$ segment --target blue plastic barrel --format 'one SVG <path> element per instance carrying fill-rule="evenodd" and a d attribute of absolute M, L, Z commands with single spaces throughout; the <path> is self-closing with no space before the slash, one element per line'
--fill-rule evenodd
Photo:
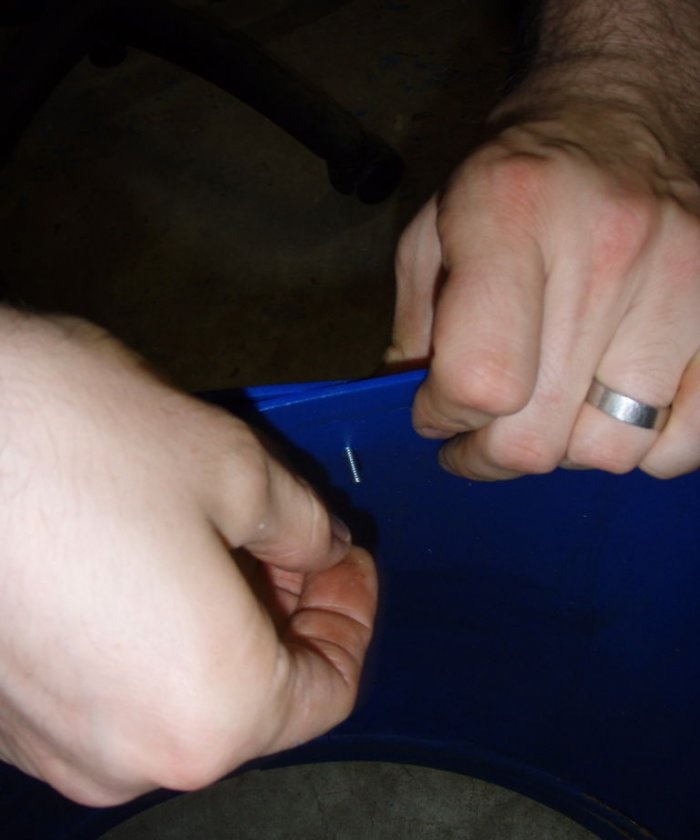
<path fill-rule="evenodd" d="M 283 441 L 293 463 L 309 477 L 376 555 L 380 574 L 380 611 L 357 709 L 346 723 L 309 745 L 255 764 L 260 767 L 316 761 L 362 759 L 407 762 L 467 773 L 522 792 L 569 815 L 603 838 L 699 840 L 700 824 L 697 759 L 700 754 L 700 473 L 662 483 L 637 472 L 622 477 L 596 472 L 565 472 L 486 485 L 451 477 L 436 466 L 437 443 L 420 439 L 410 428 L 410 405 L 421 374 L 413 373 L 353 383 L 328 383 L 211 394 L 208 399 L 244 414 Z M 7 840 L 87 840 L 172 794 L 160 791 L 117 809 L 81 808 L 9 767 L 0 765 L 0 825 Z"/>

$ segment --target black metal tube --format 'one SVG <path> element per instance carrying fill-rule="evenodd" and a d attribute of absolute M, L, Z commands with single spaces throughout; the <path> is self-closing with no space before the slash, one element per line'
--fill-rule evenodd
<path fill-rule="evenodd" d="M 267 117 L 320 157 L 338 163 L 362 156 L 366 143 L 366 135 L 360 122 L 321 91 L 314 88 L 266 54 L 256 43 L 239 31 L 226 31 L 192 11 L 174 5 L 164 0 L 111 0 L 112 32 L 118 32 L 126 43 L 178 65 L 219 86 Z"/>
<path fill-rule="evenodd" d="M 397 154 L 379 138 L 367 134 L 359 120 L 324 94 L 265 53 L 255 42 L 238 30 L 227 31 L 196 13 L 165 0 L 28 0 L 28 24 L 0 61 L 0 165 L 4 162 L 34 114 L 73 66 L 94 46 L 104 43 L 136 47 L 190 71 L 230 93 L 266 117 L 328 163 L 329 179 L 340 192 L 357 194 L 364 201 L 379 201 L 395 188 L 403 165 Z"/>

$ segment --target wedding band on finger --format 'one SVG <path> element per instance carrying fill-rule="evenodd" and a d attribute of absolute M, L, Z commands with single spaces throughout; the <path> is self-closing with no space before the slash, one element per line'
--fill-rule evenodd
<path fill-rule="evenodd" d="M 670 415 L 670 407 L 656 407 L 642 402 L 607 387 L 596 379 L 594 379 L 586 397 L 586 402 L 615 419 L 641 428 L 661 431 L 666 424 Z"/>

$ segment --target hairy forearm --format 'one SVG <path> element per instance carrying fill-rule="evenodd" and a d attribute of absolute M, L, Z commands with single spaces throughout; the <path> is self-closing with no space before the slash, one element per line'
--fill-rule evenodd
<path fill-rule="evenodd" d="M 536 7 L 527 76 L 496 112 L 495 119 L 504 119 L 520 108 L 547 116 L 571 105 L 608 107 L 642 121 L 672 153 L 681 157 L 696 171 L 700 170 L 700 3 L 695 0 L 544 0 Z"/>

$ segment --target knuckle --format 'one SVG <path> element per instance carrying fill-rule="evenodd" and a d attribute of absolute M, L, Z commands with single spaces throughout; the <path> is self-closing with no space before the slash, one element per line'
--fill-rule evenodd
<path fill-rule="evenodd" d="M 77 316 L 64 314 L 56 315 L 51 314 L 46 316 L 47 321 L 55 326 L 67 337 L 88 342 L 93 341 L 100 341 L 110 336 L 105 329 L 92 322 Z"/>
<path fill-rule="evenodd" d="M 520 152 L 501 159 L 492 161 L 483 166 L 481 172 L 484 187 L 492 197 L 503 202 L 506 207 L 516 211 L 527 212 L 533 210 L 533 202 L 538 199 L 549 167 L 545 159 L 536 155 Z"/>
<path fill-rule="evenodd" d="M 209 739 L 198 737 L 196 732 L 188 732 L 170 736 L 162 739 L 158 746 L 160 753 L 159 765 L 153 768 L 154 783 L 159 787 L 184 791 L 191 791 L 203 788 L 214 782 L 231 769 L 222 759 L 220 741 L 212 743 Z M 232 754 L 231 761 L 235 762 Z"/>
<path fill-rule="evenodd" d="M 39 777 L 50 786 L 68 798 L 84 806 L 95 808 L 113 807 L 121 804 L 129 799 L 133 798 L 133 794 L 127 794 L 118 786 L 101 781 L 94 776 L 88 780 L 70 768 L 57 768 L 55 765 L 46 769 L 39 767 Z"/>
<path fill-rule="evenodd" d="M 238 423 L 228 429 L 218 447 L 218 465 L 217 498 L 235 503 L 236 519 L 245 529 L 265 515 L 270 505 L 272 480 L 271 471 L 271 457 L 264 448 L 253 431 L 243 423 Z"/>
<path fill-rule="evenodd" d="M 123 366 L 144 372 L 164 382 L 164 376 L 156 371 L 148 361 L 138 352 L 125 344 L 103 327 L 93 322 L 72 315 L 49 315 L 47 320 L 56 330 L 65 346 L 71 347 L 76 351 L 85 353 L 87 351 L 104 363 Z"/>
<path fill-rule="evenodd" d="M 307 568 L 323 562 L 329 555 L 331 544 L 331 526 L 329 517 L 320 502 L 306 486 L 302 485 L 294 500 L 288 500 L 289 507 L 294 509 L 294 527 L 285 531 L 283 541 L 276 541 L 273 550 L 274 562 L 295 568 Z"/>
<path fill-rule="evenodd" d="M 570 461 L 581 466 L 600 470 L 619 475 L 625 474 L 636 468 L 639 460 L 636 452 L 620 445 L 619 440 L 609 440 L 598 438 L 594 439 L 572 440 L 568 449 L 567 456 Z"/>
<path fill-rule="evenodd" d="M 136 795 L 160 787 L 175 790 L 195 790 L 212 783 L 250 756 L 243 752 L 244 744 L 242 739 L 237 743 L 217 725 L 227 698 L 219 697 L 217 707 L 212 701 L 212 690 L 198 684 L 196 698 L 189 704 L 167 700 L 161 703 L 158 709 L 146 708 L 138 721 L 122 713 L 112 717 L 108 739 L 94 737 L 86 743 L 79 763 L 60 760 L 49 761 L 38 767 L 41 779 L 71 799 L 89 807 L 113 807 L 131 799 Z M 89 772 L 77 768 L 90 767 Z"/>
<path fill-rule="evenodd" d="M 652 196 L 637 192 L 608 193 L 603 198 L 593 231 L 593 259 L 592 274 L 608 277 L 611 272 L 622 272 L 630 266 L 650 237 L 658 216 L 658 210 Z"/>
<path fill-rule="evenodd" d="M 504 154 L 502 149 L 495 154 L 478 154 L 462 168 L 458 169 L 451 181 L 452 189 L 448 190 L 438 209 L 437 224 L 441 237 L 449 237 L 451 233 L 459 237 L 460 220 L 459 213 L 451 213 L 453 200 L 460 200 L 462 191 L 468 186 L 471 195 L 505 219 L 523 219 L 528 229 L 541 203 L 551 164 L 545 157 L 526 152 Z"/>
<path fill-rule="evenodd" d="M 557 450 L 550 441 L 540 433 L 527 430 L 521 430 L 516 433 L 507 435 L 492 441 L 488 447 L 488 455 L 497 466 L 517 473 L 528 474 L 545 474 L 554 470 L 562 459 L 563 453 Z"/>
<path fill-rule="evenodd" d="M 123 751 L 116 747 L 123 741 L 124 719 L 117 716 L 110 721 L 109 738 L 105 739 L 103 733 L 97 733 L 83 720 L 76 720 L 72 731 L 76 739 L 72 744 L 60 743 L 60 732 L 58 741 L 50 746 L 45 743 L 34 745 L 31 773 L 71 800 L 89 807 L 109 807 L 121 804 L 144 790 L 138 768 L 124 759 Z"/>
<path fill-rule="evenodd" d="M 196 692 L 189 692 L 190 700 L 170 704 L 169 708 L 164 709 L 157 730 L 150 730 L 144 742 L 149 744 L 148 756 L 143 754 L 141 772 L 155 786 L 179 790 L 196 790 L 212 783 L 249 758 L 253 752 L 242 731 L 242 726 L 225 727 L 221 712 L 229 706 L 231 700 L 202 680 L 195 682 Z"/>
<path fill-rule="evenodd" d="M 279 658 L 277 645 L 264 636 L 271 631 L 265 620 L 253 614 L 244 634 L 239 636 L 236 646 L 231 648 L 231 631 L 236 624 L 196 621 L 188 633 L 181 637 L 177 652 L 165 663 L 153 669 L 150 679 L 141 681 L 136 696 L 140 712 L 138 719 L 122 720 L 121 732 L 126 734 L 126 744 L 115 744 L 128 770 L 147 782 L 149 786 L 192 791 L 210 784 L 260 752 L 276 725 L 274 713 L 277 709 L 274 678 Z"/>
<path fill-rule="evenodd" d="M 661 480 L 668 480 L 676 477 L 693 468 L 689 467 L 685 469 L 679 468 L 677 464 L 666 464 L 650 458 L 644 461 L 639 465 L 641 470 L 653 478 Z"/>
<path fill-rule="evenodd" d="M 127 358 L 137 358 L 137 354 L 125 346 L 107 330 L 94 322 L 70 315 L 59 315 L 53 319 L 54 323 L 60 330 L 64 338 L 82 347 L 88 347 L 92 350 L 97 350 L 101 352 L 112 353 Z"/>
<path fill-rule="evenodd" d="M 485 353 L 470 359 L 469 364 L 456 364 L 454 359 L 443 361 L 436 357 L 434 367 L 445 400 L 459 408 L 475 410 L 493 416 L 498 416 L 514 414 L 524 408 L 530 397 L 529 384 L 516 374 L 513 366 L 505 354 Z"/>
<path fill-rule="evenodd" d="M 276 562 L 315 564 L 327 556 L 331 545 L 331 524 L 326 509 L 317 495 L 303 479 L 290 472 L 273 451 L 269 451 L 253 429 L 240 420 L 231 425 L 232 418 L 228 417 L 222 437 L 215 445 L 213 467 L 215 479 L 208 482 L 209 508 L 220 521 L 230 523 L 229 536 L 235 538 L 234 545 L 250 547 L 258 557 L 273 555 Z"/>

